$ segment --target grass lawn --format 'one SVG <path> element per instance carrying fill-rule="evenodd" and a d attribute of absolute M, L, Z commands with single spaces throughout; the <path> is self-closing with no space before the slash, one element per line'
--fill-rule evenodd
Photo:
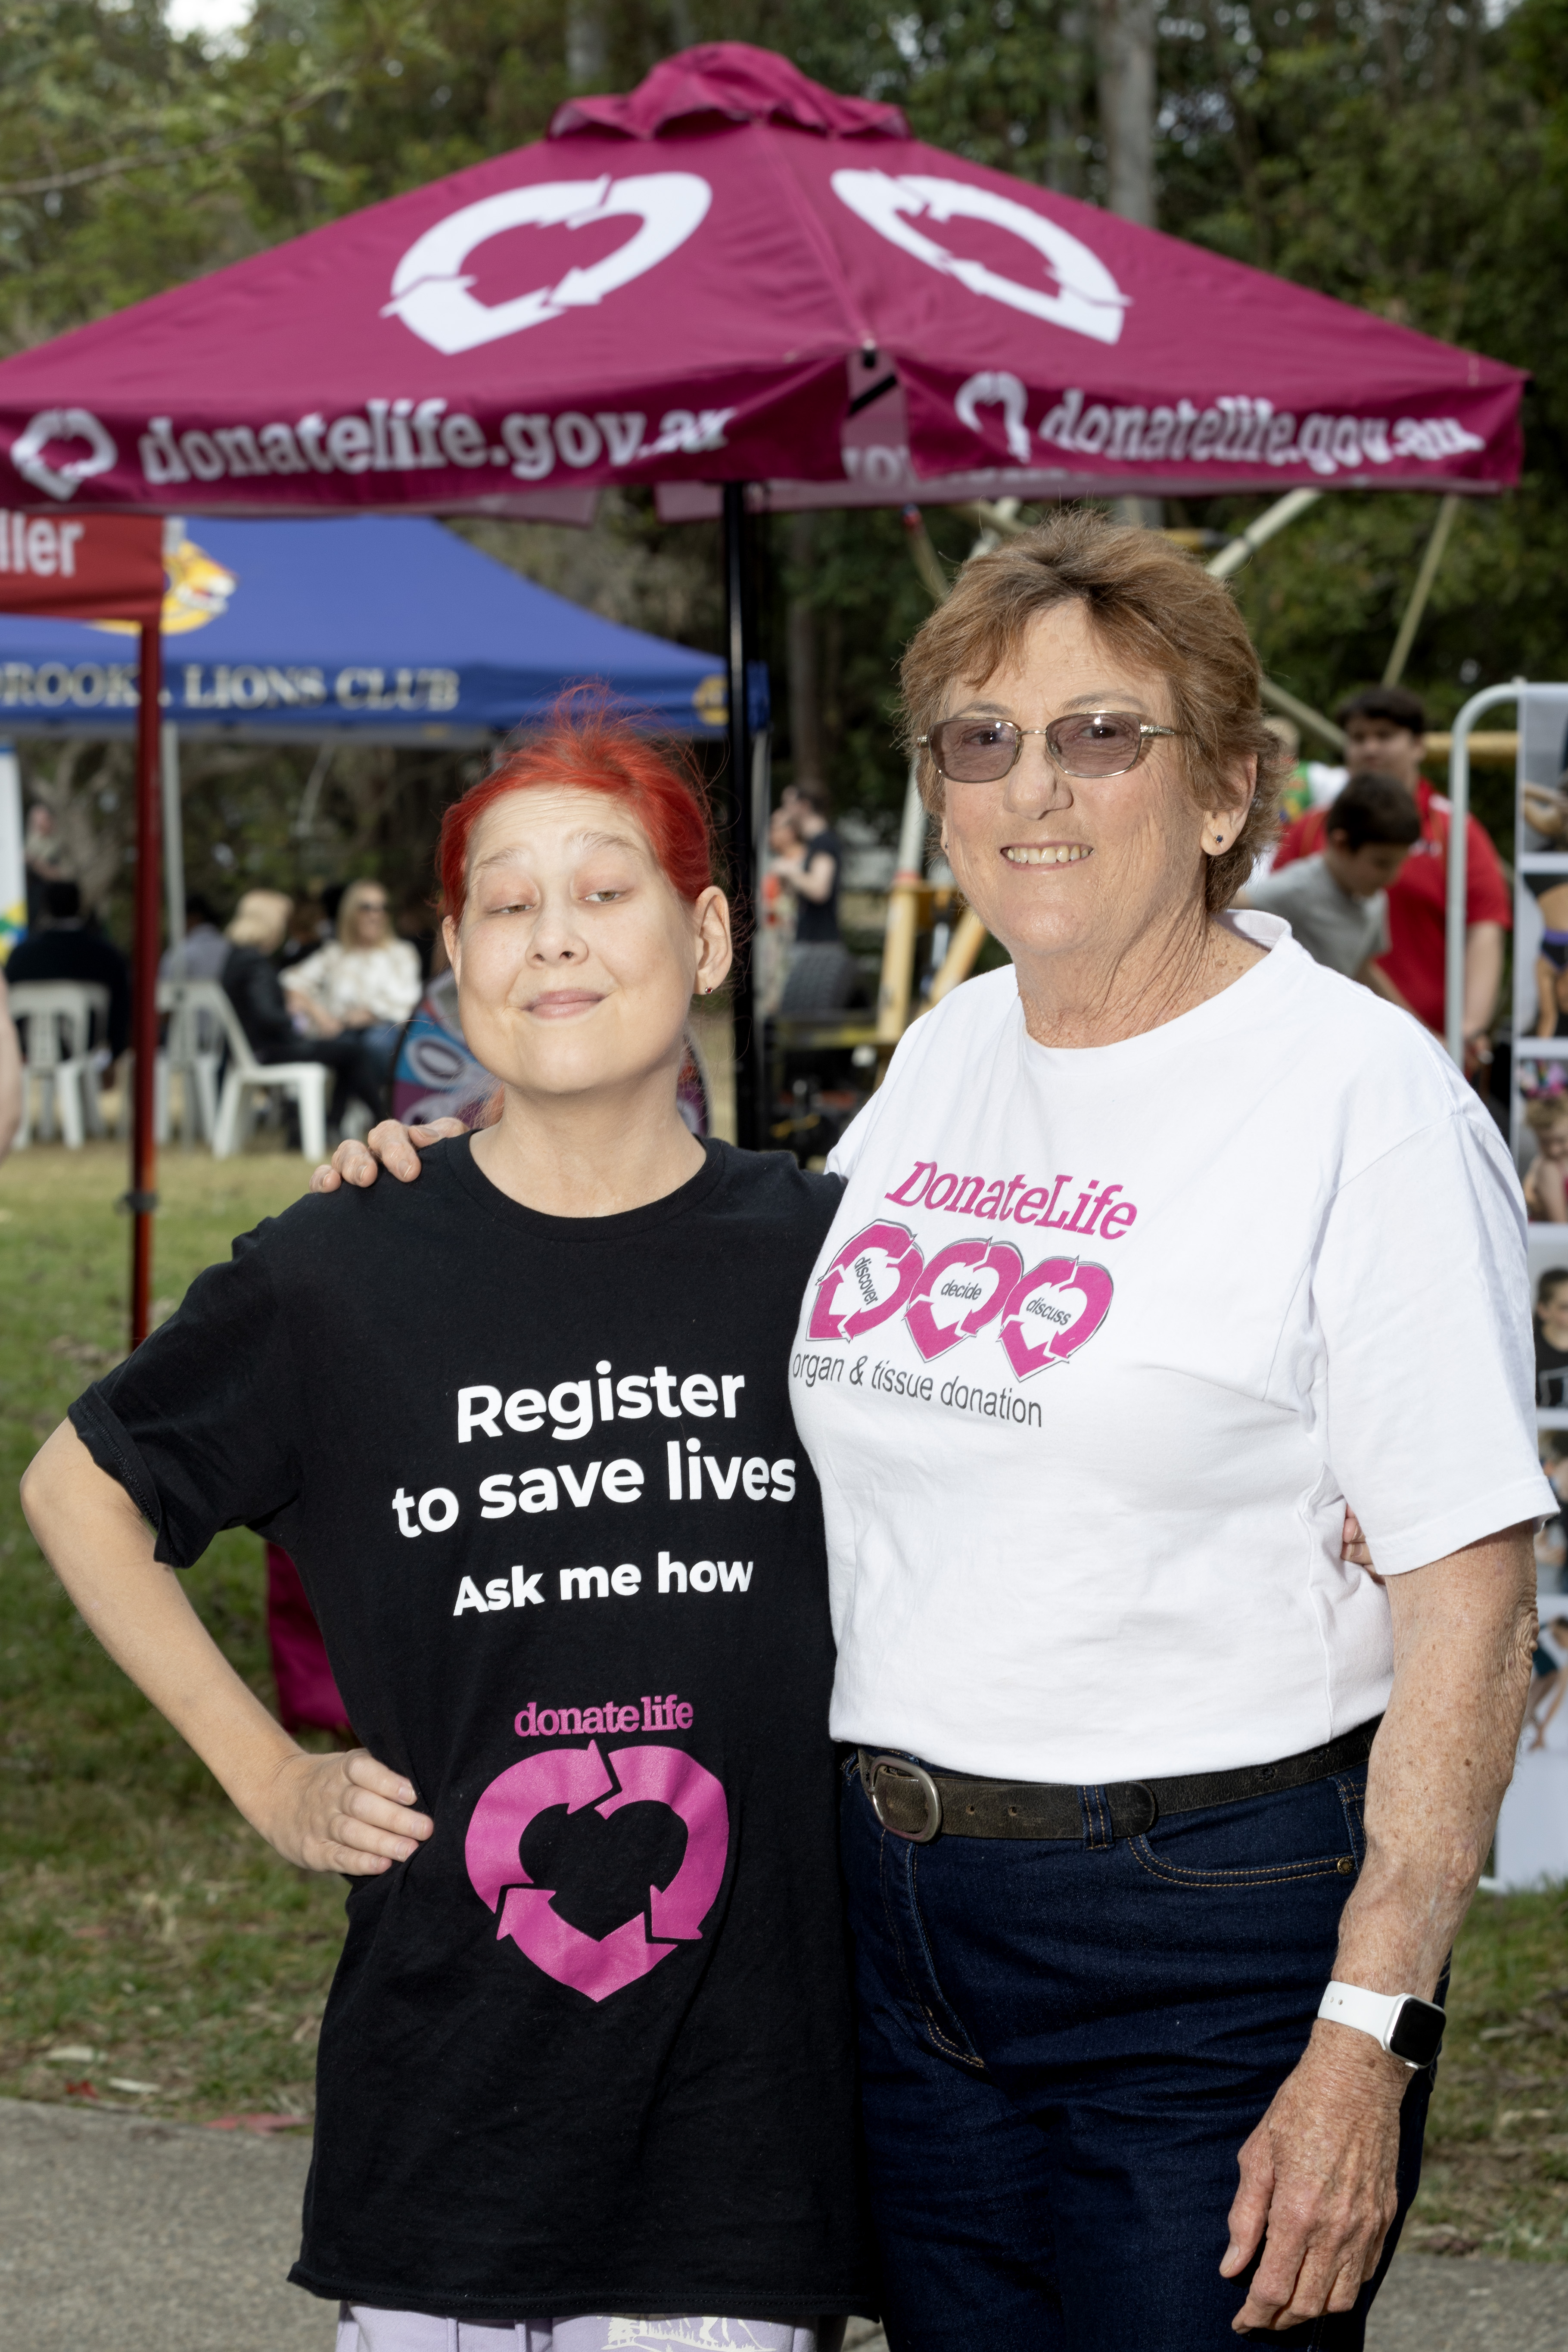
<path fill-rule="evenodd" d="M 102 2100 L 200 2121 L 239 2114 L 309 2115 L 315 2033 L 340 1941 L 343 1886 L 284 1865 L 242 1824 L 207 1776 L 100 1652 L 40 1560 L 15 1500 L 17 1475 L 73 1396 L 123 1349 L 128 1232 L 111 1203 L 127 1181 L 122 1147 L 100 1144 L 77 1154 L 40 1146 L 0 1167 L 0 2095 Z M 1407 2242 L 1429 2250 L 1568 2261 L 1568 1898 L 1479 1896 L 1456 1955 L 1449 2033 L 1428 2136 L 1426 2178 Z M 288 1203 L 305 1185 L 305 1162 L 274 1154 L 221 1162 L 173 1150 L 162 1161 L 155 1288 L 166 1304 L 242 1230 Z M 269 1702 L 260 1540 L 243 1531 L 221 1537 L 187 1580 L 195 1601 L 237 1668 Z M 64 2048 L 95 2054 L 52 2061 Z"/>

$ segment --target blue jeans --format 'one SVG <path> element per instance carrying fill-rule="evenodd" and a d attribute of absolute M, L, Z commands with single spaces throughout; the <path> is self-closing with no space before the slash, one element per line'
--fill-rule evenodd
<path fill-rule="evenodd" d="M 1364 1767 L 1298 1790 L 1161 1820 L 1147 1835 L 1111 1842 L 1093 1790 L 1080 1790 L 1080 1841 L 1008 1841 L 943 1836 L 921 1847 L 881 1830 L 850 1759 L 843 1790 L 843 1848 L 854 1937 L 865 2125 L 891 2352 L 1221 2352 L 1237 2343 L 1230 2329 L 1247 2282 L 1219 2277 L 1241 2146 L 1302 2053 L 1333 1965 L 1340 1916 L 1363 1857 Z M 1398 2220 L 1355 2310 L 1252 2340 L 1360 2352 L 1368 2311 L 1416 2187 L 1432 2072 L 1413 2074 L 1402 2110 Z"/>

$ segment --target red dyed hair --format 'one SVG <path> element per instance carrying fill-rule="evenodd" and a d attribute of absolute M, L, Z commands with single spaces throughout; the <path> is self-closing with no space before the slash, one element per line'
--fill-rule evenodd
<path fill-rule="evenodd" d="M 691 905 L 713 881 L 708 802 L 700 773 L 689 758 L 663 752 L 625 722 L 610 716 L 602 704 L 567 697 L 557 709 L 548 730 L 539 738 L 504 758 L 495 770 L 446 810 L 437 853 L 445 911 L 460 921 L 466 898 L 468 851 L 474 825 L 493 803 L 510 793 L 543 786 L 603 792 L 627 805 L 644 830 L 661 870 L 681 898 Z"/>

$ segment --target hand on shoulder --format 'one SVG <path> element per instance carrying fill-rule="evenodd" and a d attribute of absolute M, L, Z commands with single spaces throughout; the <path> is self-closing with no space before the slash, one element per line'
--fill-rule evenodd
<path fill-rule="evenodd" d="M 422 1171 L 418 1151 L 439 1140 L 462 1135 L 466 1130 L 462 1121 L 447 1118 L 425 1125 L 406 1126 L 395 1120 L 384 1121 L 372 1129 L 366 1143 L 349 1139 L 340 1143 L 330 1163 L 318 1166 L 311 1175 L 310 1189 L 312 1193 L 331 1193 L 346 1182 L 363 1190 L 374 1184 L 383 1165 L 402 1182 L 415 1181 Z"/>

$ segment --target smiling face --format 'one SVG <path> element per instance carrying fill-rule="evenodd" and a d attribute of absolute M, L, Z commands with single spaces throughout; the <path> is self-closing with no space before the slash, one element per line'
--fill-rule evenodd
<path fill-rule="evenodd" d="M 667 879 L 637 820 L 625 801 L 597 791 L 538 786 L 505 793 L 478 819 L 469 845 L 467 898 L 460 923 L 445 923 L 465 1038 L 479 1062 L 507 1086 L 526 1095 L 580 1097 L 668 1071 L 672 1092 L 691 994 L 718 985 L 731 961 L 727 903 L 715 887 L 689 907 Z"/>
<path fill-rule="evenodd" d="M 1154 738 L 1140 763 L 1123 774 L 1083 782 L 1058 773 L 1039 734 L 1031 734 L 1007 777 L 989 785 L 947 782 L 942 840 L 958 882 L 975 912 L 1019 965 L 1023 981 L 1032 961 L 1079 953 L 1114 957 L 1163 924 L 1203 914 L 1206 841 L 1234 840 L 1251 781 L 1238 773 L 1234 807 L 1203 814 L 1196 808 L 1183 769 L 1180 741 Z M 1117 711 L 1164 727 L 1174 724 L 1167 684 L 1110 652 L 1097 636 L 1081 601 L 1056 604 L 1034 617 L 1014 657 L 984 680 L 957 682 L 945 700 L 943 717 L 985 715 L 1035 730 L 1074 711 Z"/>

